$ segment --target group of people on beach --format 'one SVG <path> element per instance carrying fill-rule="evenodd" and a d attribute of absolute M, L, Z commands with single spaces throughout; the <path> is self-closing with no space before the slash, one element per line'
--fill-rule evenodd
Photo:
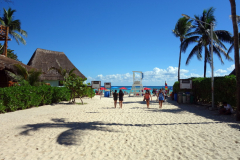
<path fill-rule="evenodd" d="M 123 98 L 124 94 L 122 90 L 118 91 L 120 92 L 118 94 L 116 89 L 115 92 L 113 93 L 114 105 L 115 109 L 116 107 L 118 97 L 119 99 L 119 104 L 120 108 L 122 108 Z"/>
<path fill-rule="evenodd" d="M 113 92 L 114 107 L 116 108 L 118 98 L 119 100 L 119 104 L 120 108 L 122 108 L 123 100 L 123 98 L 124 94 L 122 90 L 118 91 L 120 92 L 118 94 L 116 89 L 115 92 Z M 159 101 L 159 108 L 162 108 L 162 104 L 166 97 L 164 92 L 161 88 L 157 93 L 156 96 L 157 94 L 157 101 Z M 146 93 L 144 95 L 144 102 L 146 99 L 147 108 L 149 108 L 149 105 L 150 97 L 152 101 L 152 97 L 151 94 L 149 90 L 146 90 Z"/>
<path fill-rule="evenodd" d="M 164 91 L 161 89 L 156 93 L 157 99 L 157 100 L 159 103 L 159 108 L 163 108 L 162 107 L 163 100 L 164 102 L 166 97 Z M 146 92 L 144 96 L 144 100 L 146 100 L 147 108 L 149 108 L 149 105 L 150 97 L 152 101 L 152 97 L 149 91 L 150 90 L 146 90 Z"/>

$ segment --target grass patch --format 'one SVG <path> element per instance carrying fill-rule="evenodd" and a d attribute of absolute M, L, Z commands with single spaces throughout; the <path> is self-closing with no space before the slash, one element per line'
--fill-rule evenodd
<path fill-rule="evenodd" d="M 84 105 L 88 103 L 82 103 L 84 104 L 80 103 L 75 103 L 79 105 Z"/>

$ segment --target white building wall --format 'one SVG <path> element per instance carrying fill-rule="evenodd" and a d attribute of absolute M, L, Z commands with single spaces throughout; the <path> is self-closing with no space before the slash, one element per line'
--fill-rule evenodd
<path fill-rule="evenodd" d="M 53 81 L 47 80 L 49 81 L 43 81 L 46 83 L 51 83 L 49 84 L 53 87 L 55 87 L 59 86 L 59 81 L 57 80 L 51 80 Z"/>

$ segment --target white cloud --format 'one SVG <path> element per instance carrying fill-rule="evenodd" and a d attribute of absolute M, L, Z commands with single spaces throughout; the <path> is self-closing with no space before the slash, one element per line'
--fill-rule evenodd
<path fill-rule="evenodd" d="M 164 85 L 165 80 L 170 85 L 172 85 L 177 81 L 178 77 L 178 67 L 169 66 L 168 68 L 164 69 L 156 67 L 151 71 L 146 71 L 144 72 L 143 85 L 153 85 L 151 86 L 158 85 Z M 100 74 L 95 77 L 88 77 L 88 82 L 92 82 L 90 81 L 95 80 L 103 81 L 102 83 L 103 85 L 103 82 L 112 82 L 112 85 L 132 85 L 133 81 L 133 77 L 132 73 L 128 73 L 124 74 L 118 74 L 104 75 Z M 196 70 L 189 72 L 189 70 L 184 69 L 180 69 L 180 79 L 184 79 L 192 77 L 203 77 L 203 75 L 196 73 L 198 71 Z M 219 69 L 214 72 L 214 76 L 222 76 L 227 75 L 228 71 L 231 70 L 231 72 L 234 65 L 230 65 L 232 66 L 226 70 L 220 69 Z M 207 71 L 207 75 L 211 76 L 211 71 Z M 140 77 L 140 75 L 136 75 L 136 77 Z"/>
<path fill-rule="evenodd" d="M 235 64 L 232 65 L 228 68 L 226 69 L 231 72 L 235 69 Z"/>
<path fill-rule="evenodd" d="M 227 71 L 225 70 L 219 69 L 215 71 L 215 73 L 224 74 L 222 73 L 227 73 Z"/>
<path fill-rule="evenodd" d="M 176 81 L 177 81 L 178 72 L 178 68 L 177 67 L 169 66 L 168 68 L 164 69 L 163 69 L 156 67 L 151 71 L 147 71 L 143 72 L 144 76 L 143 81 L 143 85 L 164 85 L 165 80 L 166 81 L 171 85 Z M 112 85 L 132 85 L 133 79 L 133 75 L 129 73 L 125 73 L 127 74 L 120 74 L 104 75 L 100 74 L 95 77 L 96 78 L 88 77 L 88 82 L 93 81 L 91 80 L 96 80 L 108 82 L 112 82 Z M 189 76 L 185 75 L 190 72 L 188 71 L 190 70 L 182 69 L 180 71 L 180 77 L 183 78 L 188 78 L 193 76 L 191 75 L 187 75 Z M 136 77 L 140 77 L 141 76 L 136 74 Z"/>

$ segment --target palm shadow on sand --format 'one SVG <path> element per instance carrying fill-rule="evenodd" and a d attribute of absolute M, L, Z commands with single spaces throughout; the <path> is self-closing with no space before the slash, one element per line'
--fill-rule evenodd
<path fill-rule="evenodd" d="M 110 123 L 106 123 L 97 121 L 93 122 L 66 122 L 66 119 L 62 118 L 58 119 L 50 119 L 54 122 L 52 123 L 47 123 L 27 124 L 21 128 L 26 129 L 20 133 L 20 135 L 29 136 L 31 135 L 30 132 L 39 131 L 40 129 L 53 128 L 67 128 L 69 129 L 59 134 L 56 142 L 61 145 L 80 145 L 81 141 L 84 136 L 84 134 L 89 134 L 89 132 L 83 132 L 85 131 L 94 130 L 108 132 L 121 132 L 111 129 L 109 129 L 108 126 L 122 126 L 143 127 L 157 126 L 174 125 L 188 125 L 193 124 L 191 125 L 198 124 L 202 124 L 219 123 L 223 123 L 221 122 L 206 122 L 186 123 L 177 123 L 147 124 L 130 124 Z"/>

